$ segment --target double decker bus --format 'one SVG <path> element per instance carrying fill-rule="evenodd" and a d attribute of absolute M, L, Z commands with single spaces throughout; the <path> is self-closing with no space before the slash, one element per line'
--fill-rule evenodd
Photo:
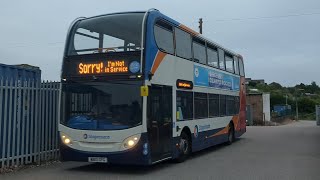
<path fill-rule="evenodd" d="M 187 27 L 164 15 L 156 9 L 143 12 L 125 12 L 109 14 L 87 18 L 79 18 L 72 23 L 67 36 L 61 75 L 60 116 L 59 132 L 61 139 L 61 159 L 65 161 L 79 161 L 118 164 L 128 164 L 149 165 L 169 159 L 174 159 L 180 162 L 185 160 L 192 153 L 222 143 L 231 143 L 246 131 L 245 114 L 245 74 L 242 56 L 213 42 Z"/>

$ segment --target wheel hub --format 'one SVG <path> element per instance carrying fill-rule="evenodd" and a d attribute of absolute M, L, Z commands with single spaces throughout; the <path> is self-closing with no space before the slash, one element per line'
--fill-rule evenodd
<path fill-rule="evenodd" d="M 180 142 L 180 150 L 185 154 L 187 154 L 188 148 L 188 143 L 186 139 L 181 139 Z"/>

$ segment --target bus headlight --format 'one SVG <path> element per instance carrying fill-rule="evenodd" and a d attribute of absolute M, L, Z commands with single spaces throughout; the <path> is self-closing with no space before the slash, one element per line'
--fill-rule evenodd
<path fill-rule="evenodd" d="M 64 141 L 65 144 L 70 144 L 71 142 L 72 141 L 68 138 L 64 139 Z"/>
<path fill-rule="evenodd" d="M 72 145 L 72 143 L 71 139 L 67 136 L 61 133 L 61 139 L 64 144 L 68 145 Z"/>
<path fill-rule="evenodd" d="M 124 150 L 132 148 L 139 142 L 141 135 L 142 134 L 136 134 L 138 135 L 134 135 L 127 138 L 123 141 L 122 145 L 122 149 Z"/>

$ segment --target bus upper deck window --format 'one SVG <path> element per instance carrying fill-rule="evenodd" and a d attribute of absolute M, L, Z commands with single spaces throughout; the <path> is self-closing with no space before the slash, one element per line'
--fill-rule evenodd
<path fill-rule="evenodd" d="M 122 14 L 117 14 L 100 16 L 81 20 L 76 23 L 71 34 L 70 41 L 68 49 L 68 55 L 76 55 L 97 53 L 126 52 L 136 51 L 140 51 L 141 47 L 142 24 L 143 18 L 144 13 L 126 13 Z"/>

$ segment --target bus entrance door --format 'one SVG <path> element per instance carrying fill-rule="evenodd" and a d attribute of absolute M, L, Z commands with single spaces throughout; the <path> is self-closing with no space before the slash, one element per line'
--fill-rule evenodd
<path fill-rule="evenodd" d="M 155 162 L 166 158 L 171 157 L 171 151 L 172 129 L 172 87 L 168 86 L 164 86 L 152 85 L 149 89 L 148 104 L 147 108 L 148 108 L 147 120 L 148 134 L 149 142 L 150 142 L 152 162 Z"/>

